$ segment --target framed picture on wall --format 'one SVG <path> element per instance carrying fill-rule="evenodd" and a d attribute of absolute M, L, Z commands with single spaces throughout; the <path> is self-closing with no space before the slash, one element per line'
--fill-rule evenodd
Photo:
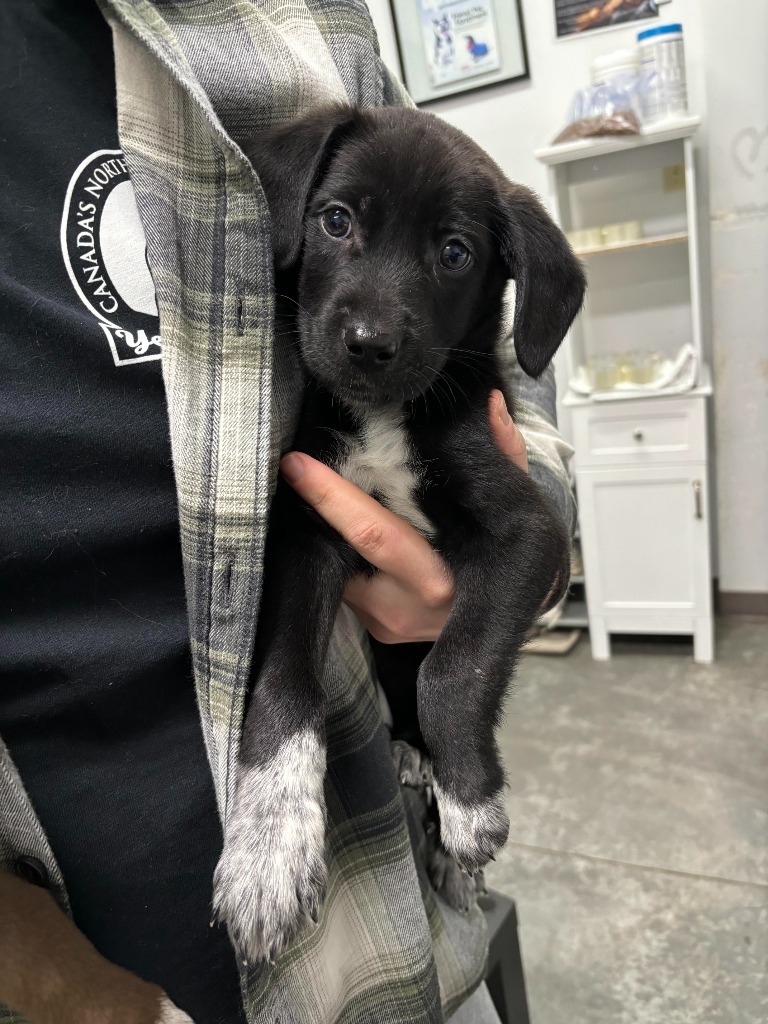
<path fill-rule="evenodd" d="M 658 17 L 659 0 L 554 0 L 558 37 L 578 35 L 588 31 L 608 28 L 629 22 Z"/>
<path fill-rule="evenodd" d="M 391 0 L 401 65 L 406 86 L 416 103 L 423 104 L 490 85 L 527 78 L 528 74 L 526 49 L 519 0 Z"/>

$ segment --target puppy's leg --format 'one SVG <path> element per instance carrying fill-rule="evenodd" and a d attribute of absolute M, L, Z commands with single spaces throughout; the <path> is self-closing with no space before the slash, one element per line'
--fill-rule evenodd
<path fill-rule="evenodd" d="M 503 801 L 504 776 L 494 734 L 502 712 L 503 699 L 524 641 L 567 557 L 567 541 L 559 524 L 541 508 L 507 533 L 493 534 L 481 526 L 472 539 L 447 557 L 456 581 L 457 596 L 452 613 L 420 672 L 418 686 L 419 721 L 432 761 L 434 788 L 440 814 L 441 839 L 449 853 L 467 870 L 474 873 L 492 859 L 507 839 L 509 824 Z"/>
<path fill-rule="evenodd" d="M 321 683 L 322 668 L 348 568 L 338 548 L 317 537 L 302 540 L 279 543 L 270 548 L 262 606 L 259 646 L 253 675 L 257 682 L 245 719 L 234 804 L 225 824 L 224 848 L 214 878 L 214 909 L 219 919 L 226 921 L 233 941 L 245 960 L 274 959 L 297 934 L 309 917 L 316 922 L 326 886 L 324 778 L 325 774 L 324 699 Z"/>

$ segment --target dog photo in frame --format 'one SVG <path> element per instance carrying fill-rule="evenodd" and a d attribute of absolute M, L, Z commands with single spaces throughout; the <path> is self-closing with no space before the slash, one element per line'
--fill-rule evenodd
<path fill-rule="evenodd" d="M 519 0 L 391 0 L 397 43 L 405 85 L 416 103 L 420 105 L 458 94 L 505 82 L 527 79 L 529 75 L 523 23 Z"/>

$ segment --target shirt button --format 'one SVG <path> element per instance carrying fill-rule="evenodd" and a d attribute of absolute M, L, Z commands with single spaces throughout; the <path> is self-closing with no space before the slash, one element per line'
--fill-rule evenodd
<path fill-rule="evenodd" d="M 17 859 L 15 863 L 15 868 L 16 874 L 27 882 L 40 887 L 47 888 L 49 883 L 49 873 L 44 863 L 37 858 L 30 856 L 22 856 Z"/>

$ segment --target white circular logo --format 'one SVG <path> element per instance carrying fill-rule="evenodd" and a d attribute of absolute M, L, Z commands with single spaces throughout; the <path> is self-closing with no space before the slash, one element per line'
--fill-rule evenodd
<path fill-rule="evenodd" d="M 107 338 L 116 366 L 161 358 L 161 343 L 154 286 L 146 259 L 146 244 L 126 163 L 121 150 L 99 150 L 84 160 L 73 174 L 66 194 L 61 229 L 62 252 L 70 278 L 81 300 L 96 319 Z"/>

